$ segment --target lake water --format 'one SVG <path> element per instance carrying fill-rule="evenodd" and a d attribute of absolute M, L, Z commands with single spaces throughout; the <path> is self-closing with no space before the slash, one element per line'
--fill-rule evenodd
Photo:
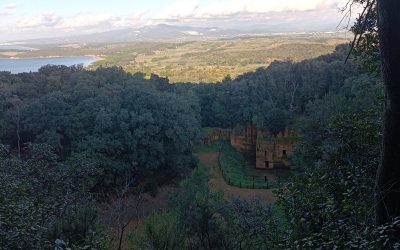
<path fill-rule="evenodd" d="M 88 66 L 92 63 L 96 61 L 96 59 L 92 57 L 58 57 L 56 58 L 42 58 L 20 59 L 16 59 L 0 58 L 0 71 L 9 71 L 14 74 L 18 73 L 29 72 L 37 72 L 40 67 L 47 65 L 61 65 L 70 66 L 79 64 L 83 64 L 84 66 Z"/>
<path fill-rule="evenodd" d="M 10 51 L 28 51 L 39 50 L 35 48 L 33 48 L 17 45 L 12 45 L 4 44 L 0 44 L 0 52 L 1 50 Z"/>

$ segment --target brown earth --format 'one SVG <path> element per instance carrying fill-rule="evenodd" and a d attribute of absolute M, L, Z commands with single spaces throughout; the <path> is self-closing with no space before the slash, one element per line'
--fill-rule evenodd
<path fill-rule="evenodd" d="M 170 183 L 157 188 L 159 189 L 155 198 L 146 193 L 143 194 L 143 199 L 140 206 L 137 211 L 133 211 L 137 201 L 134 195 L 130 195 L 126 198 L 125 202 L 127 206 L 132 207 L 132 211 L 128 213 L 137 213 L 138 217 L 132 219 L 126 228 L 122 245 L 124 249 L 134 249 L 128 240 L 129 234 L 136 230 L 140 224 L 142 219 L 166 208 L 170 194 L 180 189 L 177 185 Z M 258 198 L 264 201 L 272 203 L 276 202 L 276 198 L 272 192 L 272 190 L 258 189 L 249 189 L 234 187 L 227 184 L 223 178 L 217 167 L 218 153 L 198 153 L 197 156 L 205 165 L 211 169 L 211 179 L 210 181 L 213 191 L 223 191 L 225 199 L 230 200 L 237 198 L 247 199 Z M 107 218 L 109 215 L 104 203 L 98 205 L 102 212 L 103 218 Z M 119 230 L 113 226 L 111 226 L 116 238 L 114 244 L 116 248 Z"/>
<path fill-rule="evenodd" d="M 211 169 L 212 176 L 211 177 L 211 181 L 212 188 L 216 191 L 223 191 L 225 199 L 232 200 L 230 199 L 236 198 L 249 199 L 258 198 L 262 200 L 271 203 L 275 203 L 276 199 L 271 189 L 265 190 L 267 189 L 252 189 L 240 188 L 228 185 L 223 178 L 217 167 L 218 157 L 218 153 L 213 152 L 211 153 L 198 153 L 197 155 L 200 161 L 202 161 L 205 165 Z"/>

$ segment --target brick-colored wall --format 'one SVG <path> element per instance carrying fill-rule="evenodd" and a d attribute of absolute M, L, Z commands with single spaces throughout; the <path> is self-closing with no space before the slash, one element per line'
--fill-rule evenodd
<path fill-rule="evenodd" d="M 214 128 L 210 134 L 206 137 L 204 139 L 204 144 L 210 145 L 211 144 L 215 141 L 220 140 L 230 140 L 232 131 L 231 129 L 228 129 Z"/>
<path fill-rule="evenodd" d="M 287 159 L 293 154 L 294 146 L 297 142 L 297 139 L 299 135 L 297 131 L 292 129 L 286 129 L 283 131 L 276 133 L 272 133 L 265 129 L 258 129 L 253 125 L 249 125 L 241 129 L 234 130 L 231 135 L 231 145 L 237 149 L 238 151 L 246 153 L 250 155 L 254 155 L 256 159 L 256 168 L 266 168 L 270 169 L 277 168 L 285 168 L 290 167 L 290 161 Z"/>
<path fill-rule="evenodd" d="M 247 126 L 241 129 L 235 129 L 232 133 L 230 139 L 231 145 L 239 151 L 245 153 L 252 155 L 255 155 L 255 149 L 257 138 L 257 128 L 253 125 L 247 125 Z"/>
<path fill-rule="evenodd" d="M 229 140 L 232 146 L 239 151 L 255 157 L 256 161 L 256 167 L 261 169 L 286 168 L 290 167 L 290 162 L 288 159 L 293 153 L 294 147 L 297 142 L 299 135 L 298 131 L 291 129 L 286 129 L 283 131 L 276 133 L 271 133 L 265 129 L 257 129 L 255 125 L 250 124 L 242 128 L 235 128 L 234 130 L 228 129 L 223 129 L 215 128 L 205 140 L 206 145 L 218 140 Z"/>
<path fill-rule="evenodd" d="M 283 137 L 278 138 L 263 139 L 257 141 L 256 154 L 256 168 L 280 168 L 290 167 L 290 163 L 288 159 L 293 153 L 294 145 L 296 144 L 296 140 Z"/>

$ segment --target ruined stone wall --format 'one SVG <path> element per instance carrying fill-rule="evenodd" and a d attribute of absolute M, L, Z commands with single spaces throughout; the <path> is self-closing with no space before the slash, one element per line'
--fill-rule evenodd
<path fill-rule="evenodd" d="M 279 138 L 261 139 L 257 141 L 256 154 L 256 168 L 265 168 L 269 169 L 276 168 L 285 168 L 290 167 L 290 163 L 288 159 L 293 153 L 294 147 L 296 140 L 288 138 L 283 137 Z"/>
<path fill-rule="evenodd" d="M 290 167 L 289 157 L 293 154 L 294 146 L 297 142 L 298 132 L 292 129 L 286 129 L 283 131 L 276 133 L 272 133 L 265 129 L 258 129 L 253 125 L 247 125 L 246 127 L 234 130 L 231 135 L 231 145 L 239 151 L 256 157 L 256 168 L 272 169 L 275 168 L 286 168 Z"/>
<path fill-rule="evenodd" d="M 231 129 L 228 129 L 214 128 L 210 134 L 205 138 L 204 139 L 204 144 L 211 145 L 214 141 L 221 140 L 230 140 L 232 131 Z"/>
<path fill-rule="evenodd" d="M 205 144 L 210 144 L 217 140 L 230 140 L 231 145 L 237 150 L 241 152 L 255 157 L 256 161 L 256 168 L 264 169 L 287 168 L 291 165 L 290 161 L 288 160 L 291 155 L 293 155 L 294 147 L 298 140 L 299 136 L 298 131 L 291 129 L 286 129 L 283 131 L 276 133 L 271 133 L 265 129 L 257 129 L 255 125 L 250 124 L 244 127 L 238 127 L 232 130 L 230 129 L 224 129 L 214 128 L 210 134 L 205 139 Z"/>
<path fill-rule="evenodd" d="M 243 128 L 235 128 L 232 133 L 230 139 L 231 145 L 236 149 L 241 152 L 246 153 L 250 155 L 255 155 L 255 150 L 257 139 L 257 128 L 253 125 L 250 124 Z"/>

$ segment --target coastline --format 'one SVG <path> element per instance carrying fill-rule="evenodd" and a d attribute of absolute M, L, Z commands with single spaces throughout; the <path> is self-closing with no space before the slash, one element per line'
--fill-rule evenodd
<path fill-rule="evenodd" d="M 9 57 L 1 57 L 1 52 L 0 54 L 0 59 L 20 60 L 25 60 L 44 59 L 48 59 L 67 58 L 92 58 L 96 60 L 94 61 L 104 60 L 104 57 L 97 55 L 90 55 L 72 56 L 49 56 L 31 57 L 17 57 L 13 56 Z"/>
<path fill-rule="evenodd" d="M 43 66 L 48 65 L 63 65 L 67 66 L 78 65 L 83 65 L 84 68 L 89 68 L 96 62 L 102 58 L 98 56 L 51 56 L 49 57 L 23 58 L 4 58 L 0 57 L 0 71 L 6 71 L 10 72 L 14 74 L 26 72 L 35 72 Z"/>

